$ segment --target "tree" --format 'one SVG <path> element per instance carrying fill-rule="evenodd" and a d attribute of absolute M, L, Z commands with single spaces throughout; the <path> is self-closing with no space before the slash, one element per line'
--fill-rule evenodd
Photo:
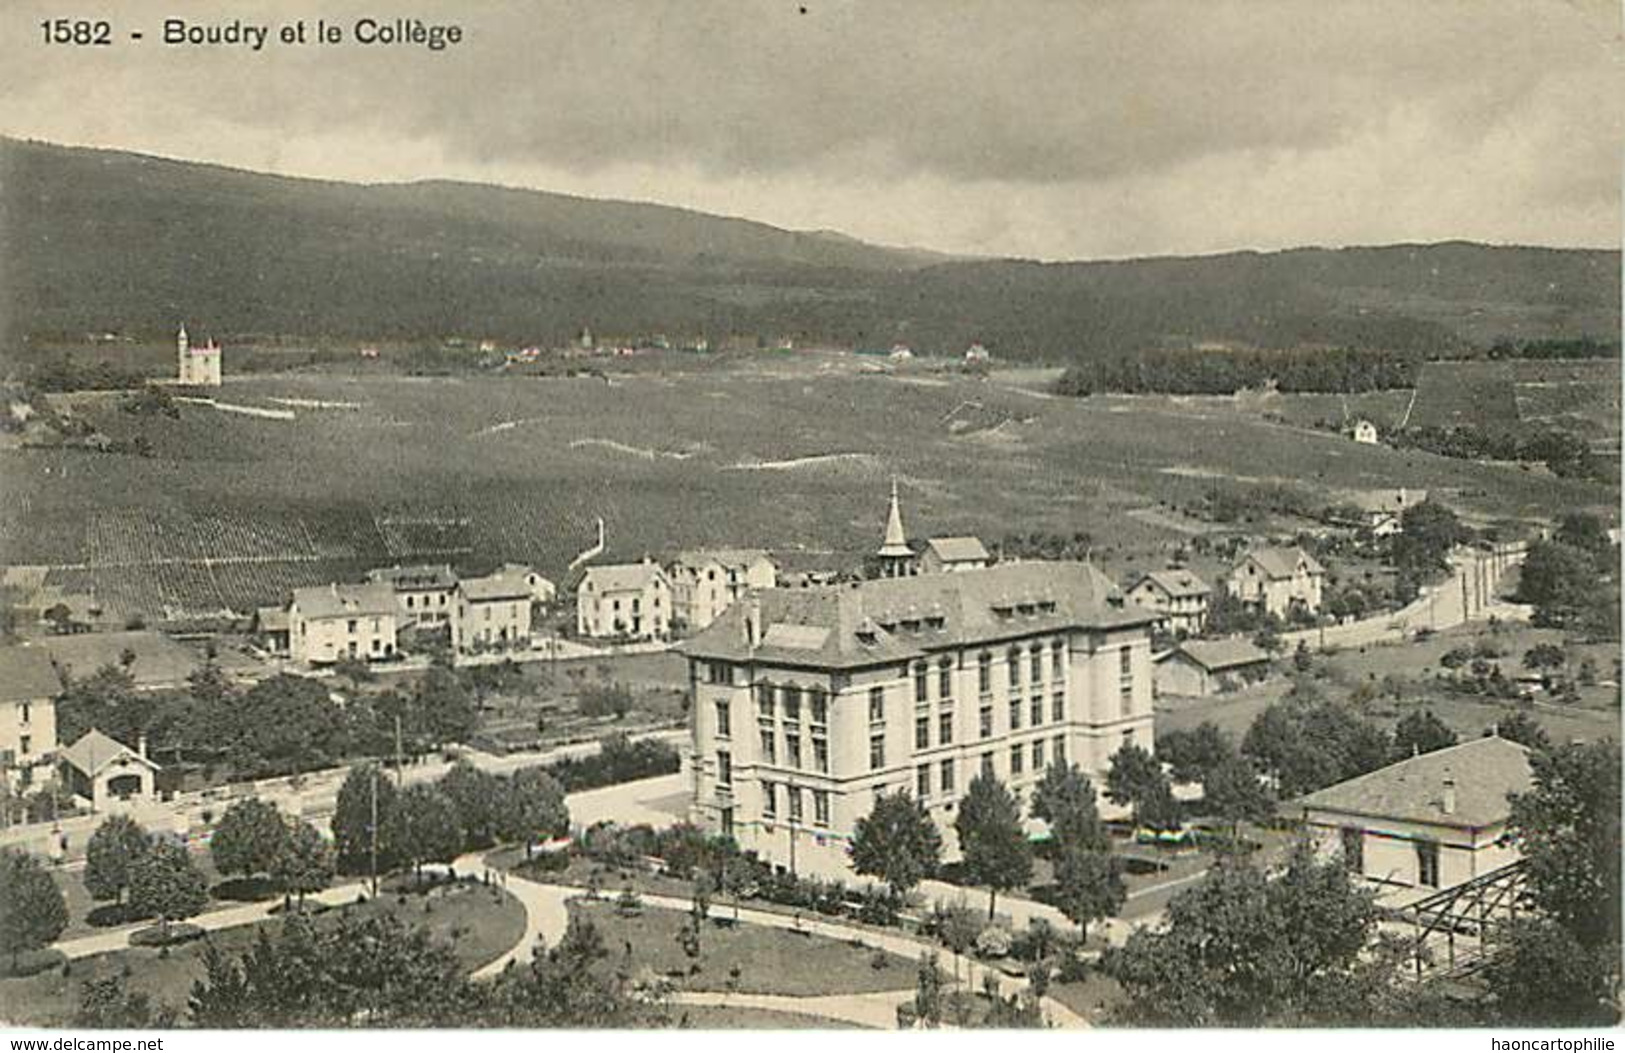
<path fill-rule="evenodd" d="M 203 874 L 195 865 L 185 848 L 165 840 L 154 840 L 148 851 L 139 858 L 131 870 L 129 891 L 131 907 L 142 915 L 158 917 L 161 939 L 167 939 L 170 923 L 193 916 L 201 911 L 208 901 L 207 882 Z"/>
<path fill-rule="evenodd" d="M 553 960 L 570 968 L 584 970 L 609 955 L 598 929 L 589 916 L 580 912 L 574 912 L 569 915 L 565 932 L 549 955 Z"/>
<path fill-rule="evenodd" d="M 339 869 L 346 873 L 367 873 L 371 866 L 376 834 L 377 866 L 382 871 L 393 869 L 400 859 L 393 837 L 395 827 L 392 821 L 397 805 L 396 786 L 373 764 L 352 767 L 338 793 L 332 823 Z"/>
<path fill-rule="evenodd" d="M 1276 780 L 1278 795 L 1288 799 L 1379 768 L 1391 762 L 1392 747 L 1385 730 L 1359 717 L 1350 707 L 1321 698 L 1312 690 L 1270 705 L 1254 720 L 1243 740 L 1241 750 Z"/>
<path fill-rule="evenodd" d="M 280 674 L 255 683 L 234 703 L 235 731 L 232 753 L 238 767 L 254 775 L 306 771 L 327 765 L 337 754 L 338 712 L 330 698 L 327 686 L 312 678 Z"/>
<path fill-rule="evenodd" d="M 474 700 L 453 670 L 431 665 L 417 685 L 410 707 L 413 726 L 427 737 L 429 742 L 435 745 L 464 740 L 472 734 L 478 723 L 478 714 Z"/>
<path fill-rule="evenodd" d="M 306 821 L 289 818 L 285 836 L 270 869 L 270 876 L 285 892 L 295 894 L 302 905 L 305 896 L 326 887 L 334 876 L 336 868 L 335 852 L 314 825 Z"/>
<path fill-rule="evenodd" d="M 851 846 L 852 863 L 858 874 L 876 877 L 887 884 L 894 899 L 900 900 L 923 879 L 933 873 L 940 861 L 942 846 L 940 833 L 922 804 L 905 792 L 882 795 L 877 798 L 869 815 L 857 820 Z"/>
<path fill-rule="evenodd" d="M 270 802 L 256 797 L 239 800 L 228 807 L 210 838 L 210 852 L 215 868 L 223 874 L 239 874 L 246 878 L 254 874 L 269 872 L 282 852 L 288 835 L 288 828 L 280 811 Z"/>
<path fill-rule="evenodd" d="M 1495 725 L 1485 732 L 1523 745 L 1535 752 L 1547 752 L 1553 747 L 1548 735 L 1538 721 L 1522 710 L 1512 710 Z"/>
<path fill-rule="evenodd" d="M 1522 664 L 1524 668 L 1540 674 L 1544 680 L 1548 678 L 1551 671 L 1564 668 L 1567 662 L 1566 653 L 1562 647 L 1551 643 L 1541 643 L 1531 647 L 1523 655 Z"/>
<path fill-rule="evenodd" d="M 495 835 L 505 841 L 523 841 L 528 859 L 535 839 L 560 836 L 569 830 L 570 818 L 563 789 L 557 781 L 541 767 L 517 770 L 504 784 L 502 799 L 498 808 Z"/>
<path fill-rule="evenodd" d="M 969 783 L 965 798 L 960 802 L 955 822 L 966 872 L 973 883 L 989 888 L 989 919 L 993 918 L 997 892 L 1022 885 L 1030 878 L 1032 866 L 1031 846 L 1022 830 L 1020 804 L 1001 782 L 987 774 L 979 774 Z"/>
<path fill-rule="evenodd" d="M 398 802 L 391 815 L 392 841 L 404 861 L 411 864 L 419 877 L 425 862 L 450 863 L 461 852 L 465 836 L 454 803 L 436 787 L 418 784 L 401 791 Z"/>
<path fill-rule="evenodd" d="M 466 759 L 459 759 L 439 782 L 439 787 L 455 807 L 458 820 L 464 831 L 468 848 L 486 848 L 495 842 L 498 817 L 506 788 L 500 778 L 477 768 Z"/>
<path fill-rule="evenodd" d="M 1434 499 L 1405 509 L 1400 516 L 1401 532 L 1392 538 L 1391 554 L 1396 567 L 1427 577 L 1446 569 L 1448 556 L 1454 547 L 1465 542 L 1472 536 L 1450 508 Z"/>
<path fill-rule="evenodd" d="M 1113 915 L 1126 901 L 1126 889 L 1122 880 L 1118 861 L 1106 852 L 1064 845 L 1055 868 L 1055 904 L 1067 918 L 1080 926 L 1080 939 L 1086 938 L 1089 923 Z"/>
<path fill-rule="evenodd" d="M 92 835 L 86 847 L 86 864 L 83 877 L 86 888 L 94 900 L 121 903 L 131 882 L 131 873 L 135 864 L 150 849 L 150 839 L 144 828 L 127 816 L 111 816 L 103 821 Z"/>
<path fill-rule="evenodd" d="M 1598 515 L 1582 512 L 1570 512 L 1562 516 L 1553 537 L 1555 541 L 1589 553 L 1602 564 L 1611 561 L 1614 544 L 1609 538 L 1607 525 Z"/>
<path fill-rule="evenodd" d="M 1591 556 L 1585 551 L 1558 541 L 1545 541 L 1532 545 L 1520 570 L 1519 599 L 1534 606 L 1534 624 L 1561 627 L 1579 621 L 1597 587 L 1597 569 Z"/>
<path fill-rule="evenodd" d="M 1169 905 L 1165 926 L 1136 930 L 1122 948 L 1109 950 L 1101 964 L 1130 997 L 1125 1016 L 1134 1022 L 1192 1027 L 1326 1024 L 1359 1021 L 1367 1008 L 1349 994 L 1370 986 L 1361 976 L 1362 956 L 1375 930 L 1378 915 L 1370 893 L 1355 887 L 1338 860 L 1319 861 L 1306 843 L 1291 853 L 1284 871 L 1274 878 L 1236 857 L 1220 862 L 1194 887 L 1178 894 Z"/>
<path fill-rule="evenodd" d="M 1570 932 L 1583 946 L 1616 948 L 1620 940 L 1621 876 L 1620 872 L 1621 780 L 1619 747 L 1612 739 L 1584 744 L 1572 744 L 1529 756 L 1534 779 L 1531 791 L 1513 796 L 1509 827 L 1519 843 L 1526 865 L 1528 895 L 1537 908 Z"/>
<path fill-rule="evenodd" d="M 1489 957 L 1485 972 L 1497 1016 L 1507 1025 L 1526 1027 L 1580 1027 L 1615 1023 L 1618 1011 L 1610 1003 L 1615 993 L 1610 978 L 1616 965 L 1601 948 L 1584 946 L 1564 926 L 1542 918 L 1520 918 L 1501 931 L 1496 950 Z"/>
<path fill-rule="evenodd" d="M 1051 838 L 1045 849 L 1053 856 L 1069 848 L 1087 851 L 1105 851 L 1110 843 L 1105 827 L 1099 816 L 1095 790 L 1090 780 L 1075 764 L 1050 764 L 1034 791 L 1030 808 L 1031 815 L 1046 822 L 1050 828 Z"/>
<path fill-rule="evenodd" d="M 1111 758 L 1106 780 L 1107 797 L 1115 804 L 1132 806 L 1135 824 L 1142 822 L 1146 804 L 1169 795 L 1169 783 L 1160 763 L 1147 751 L 1134 743 L 1126 743 Z"/>
<path fill-rule="evenodd" d="M 1449 727 L 1429 710 L 1420 710 L 1408 714 L 1397 722 L 1394 735 L 1394 756 L 1400 759 L 1457 745 L 1457 736 Z"/>
<path fill-rule="evenodd" d="M 1229 823 L 1233 837 L 1238 836 L 1241 822 L 1265 822 L 1274 813 L 1274 803 L 1251 764 L 1240 756 L 1234 756 L 1210 773 L 1204 785 L 1204 798 L 1206 806 L 1213 814 Z"/>
<path fill-rule="evenodd" d="M 124 969 L 86 981 L 81 990 L 74 1022 L 76 1026 L 91 1029 L 143 1030 L 152 1028 L 173 1026 L 170 1013 L 161 1007 L 155 1007 L 147 994 L 128 990 L 129 968 L 127 964 Z"/>
<path fill-rule="evenodd" d="M 1158 737 L 1156 744 L 1156 757 L 1167 764 L 1174 781 L 1184 783 L 1205 782 L 1208 774 L 1235 755 L 1235 749 L 1223 731 L 1213 721 L 1205 721 L 1193 729 L 1173 729 Z"/>
<path fill-rule="evenodd" d="M 62 892 L 36 857 L 15 849 L 0 849 L 0 954 L 10 954 L 14 973 L 21 953 L 43 949 L 58 938 L 67 925 L 68 913 Z"/>

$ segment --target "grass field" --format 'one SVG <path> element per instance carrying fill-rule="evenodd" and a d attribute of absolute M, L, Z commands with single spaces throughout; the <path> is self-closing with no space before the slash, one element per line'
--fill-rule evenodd
<path fill-rule="evenodd" d="M 152 948 L 134 948 L 72 962 L 67 976 L 58 968 L 28 978 L 0 980 L 0 1023 L 37 1027 L 60 1026 L 71 1022 L 77 1006 L 80 987 L 88 980 L 130 968 L 129 989 L 146 993 L 155 1001 L 183 1011 L 192 982 L 203 976 L 202 952 L 209 942 L 227 954 L 239 953 L 251 946 L 261 925 L 247 925 L 215 932 L 202 939 L 171 948 L 166 956 Z M 366 904 L 345 908 L 360 916 L 381 912 L 398 914 L 405 921 L 424 925 L 432 936 L 452 944 L 463 964 L 471 971 L 499 956 L 521 939 L 525 924 L 524 908 L 508 893 L 471 884 L 408 897 L 402 904 L 388 894 Z M 333 924 L 339 912 L 331 911 L 318 917 L 318 924 Z M 277 926 L 278 920 L 261 924 Z"/>
<path fill-rule="evenodd" d="M 47 448 L 0 451 L 0 477 L 9 498 L 0 514 L 0 550 L 6 562 L 51 565 L 56 578 L 146 611 L 238 609 L 278 600 L 290 585 L 353 576 L 368 564 L 434 557 L 477 571 L 504 559 L 525 560 L 557 579 L 573 556 L 592 542 L 596 516 L 608 524 L 609 558 L 633 558 L 696 545 L 763 545 L 796 561 L 851 566 L 878 542 L 891 477 L 902 489 L 906 524 L 917 534 L 1087 531 L 1099 540 L 1094 555 L 1109 568 L 1160 561 L 1187 533 L 1147 512 L 1194 506 L 1223 477 L 1324 489 L 1397 486 L 1421 487 L 1483 515 L 1541 516 L 1566 507 L 1609 505 L 1614 497 L 1584 484 L 1415 452 L 1365 446 L 1195 400 L 1137 398 L 1064 399 L 959 377 L 872 376 L 811 356 L 704 374 L 638 374 L 605 379 L 435 378 L 302 375 L 229 378 L 221 399 L 268 407 L 276 399 L 333 403 L 324 409 L 298 405 L 294 421 L 260 419 L 186 405 L 178 419 L 124 414 L 112 398 L 75 398 L 77 411 L 115 439 L 147 438 L 152 458 Z"/>

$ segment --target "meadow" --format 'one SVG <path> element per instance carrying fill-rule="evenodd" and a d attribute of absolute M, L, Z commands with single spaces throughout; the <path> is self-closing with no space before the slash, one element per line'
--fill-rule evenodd
<path fill-rule="evenodd" d="M 1071 399 L 956 375 L 868 373 L 850 356 L 796 354 L 708 372 L 642 372 L 605 378 L 439 377 L 296 374 L 228 378 L 221 402 L 293 409 L 293 420 L 260 419 L 187 404 L 176 418 L 123 413 L 117 395 L 73 396 L 63 402 L 113 440 L 147 439 L 152 457 L 53 448 L 0 450 L 0 556 L 8 563 L 52 566 L 51 579 L 142 611 L 205 612 L 277 601 L 293 585 L 355 577 L 365 566 L 420 559 L 446 560 L 476 572 L 503 560 L 524 560 L 555 579 L 594 538 L 597 517 L 608 527 L 608 558 L 635 559 L 702 544 L 769 547 L 792 565 L 852 566 L 879 541 L 889 480 L 897 479 L 912 534 L 1090 533 L 1108 571 L 1157 563 L 1202 525 L 1181 512 L 1199 506 L 1216 481 L 1299 486 L 1318 494 L 1359 487 L 1419 486 L 1480 517 L 1535 518 L 1566 508 L 1613 505 L 1618 496 L 1587 484 L 1511 468 L 1375 447 L 1242 411 L 1231 401 L 1144 396 Z"/>

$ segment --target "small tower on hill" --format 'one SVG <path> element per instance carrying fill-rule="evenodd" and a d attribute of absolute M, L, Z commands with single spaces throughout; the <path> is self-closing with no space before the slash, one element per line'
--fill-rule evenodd
<path fill-rule="evenodd" d="M 894 477 L 892 482 L 889 509 L 883 541 L 877 553 L 880 576 L 884 578 L 908 577 L 915 573 L 916 562 L 914 554 L 908 543 L 901 516 L 897 485 Z"/>

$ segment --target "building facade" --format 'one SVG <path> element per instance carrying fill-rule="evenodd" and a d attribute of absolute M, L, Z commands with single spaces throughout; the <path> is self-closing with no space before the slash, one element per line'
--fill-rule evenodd
<path fill-rule="evenodd" d="M 1199 697 L 1242 686 L 1267 678 L 1270 668 L 1270 656 L 1247 639 L 1207 640 L 1186 641 L 1155 658 L 1155 682 L 1157 694 Z"/>
<path fill-rule="evenodd" d="M 393 658 L 397 652 L 397 604 L 394 589 L 388 584 L 369 583 L 364 585 L 341 584 L 295 589 L 288 611 L 290 658 L 311 664 L 329 664 L 344 658 L 355 658 L 371 661 Z"/>
<path fill-rule="evenodd" d="M 218 345 L 211 340 L 208 344 L 200 346 L 191 345 L 186 329 L 182 325 L 177 334 L 177 350 L 178 354 L 177 383 L 186 386 L 206 386 L 217 387 L 222 385 L 222 353 Z"/>
<path fill-rule="evenodd" d="M 956 574 L 879 580 L 820 588 L 767 590 L 737 605 L 682 647 L 690 663 L 694 790 L 691 818 L 705 829 L 729 834 L 773 864 L 828 876 L 850 876 L 848 845 L 856 823 L 883 793 L 907 791 L 925 804 L 954 852 L 953 809 L 973 777 L 987 771 L 1024 797 L 1051 763 L 1074 762 L 1098 777 L 1125 742 L 1152 749 L 1151 614 L 1125 602 L 1109 580 L 1087 564 L 1024 563 Z"/>
<path fill-rule="evenodd" d="M 454 592 L 451 624 L 452 649 L 463 654 L 530 647 L 532 628 L 533 587 L 518 567 L 513 573 L 503 570 L 484 577 L 463 579 Z"/>
<path fill-rule="evenodd" d="M 1193 635 L 1200 633 L 1205 625 L 1211 591 L 1206 582 L 1189 570 L 1178 568 L 1144 573 L 1127 588 L 1128 599 L 1159 614 L 1161 628 L 1170 633 Z"/>
<path fill-rule="evenodd" d="M 1297 547 L 1256 548 L 1243 554 L 1232 569 L 1227 584 L 1229 592 L 1243 603 L 1284 619 L 1296 609 L 1311 613 L 1319 612 L 1322 602 L 1324 568 L 1316 559 Z"/>
<path fill-rule="evenodd" d="M 55 714 L 55 698 L 62 690 L 62 683 L 47 651 L 41 647 L 24 645 L 0 648 L 0 788 L 23 794 L 47 779 L 58 747 Z"/>
<path fill-rule="evenodd" d="M 584 637 L 605 639 L 662 640 L 669 638 L 673 611 L 673 593 L 670 581 L 662 568 L 646 559 L 641 563 L 589 567 L 577 588 L 577 632 Z"/>
<path fill-rule="evenodd" d="M 720 614 L 750 591 L 775 587 L 777 583 L 777 566 L 765 551 L 754 549 L 688 550 L 677 554 L 668 570 L 672 590 L 675 616 L 688 631 L 697 631 L 710 625 Z"/>
<path fill-rule="evenodd" d="M 72 794 L 86 801 L 94 812 L 116 810 L 121 806 L 149 801 L 156 797 L 156 776 L 161 767 L 147 757 L 145 738 L 133 749 L 92 728 L 73 744 L 62 750 L 60 770 L 63 785 Z"/>
<path fill-rule="evenodd" d="M 918 557 L 919 573 L 926 574 L 948 573 L 984 569 L 991 564 L 991 557 L 981 540 L 973 536 L 932 538 L 928 539 Z"/>
<path fill-rule="evenodd" d="M 396 566 L 371 570 L 367 575 L 368 582 L 389 585 L 395 593 L 400 626 L 413 624 L 429 627 L 445 626 L 451 622 L 453 597 L 459 579 L 448 564 L 403 567 Z"/>
<path fill-rule="evenodd" d="M 1420 755 L 1309 794 L 1298 802 L 1305 823 L 1317 847 L 1327 854 L 1340 853 L 1348 869 L 1375 883 L 1422 891 L 1447 889 L 1521 859 L 1516 842 L 1506 836 L 1511 810 L 1507 794 L 1528 792 L 1534 783 L 1526 747 L 1509 740 L 1488 736 Z"/>

